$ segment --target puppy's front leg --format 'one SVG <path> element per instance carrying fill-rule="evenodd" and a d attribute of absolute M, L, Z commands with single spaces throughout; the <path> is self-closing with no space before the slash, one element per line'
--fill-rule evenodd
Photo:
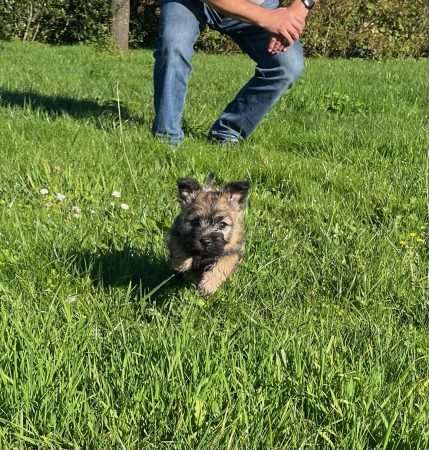
<path fill-rule="evenodd" d="M 192 257 L 188 257 L 180 258 L 176 256 L 178 255 L 174 255 L 171 259 L 171 264 L 173 269 L 178 272 L 185 272 L 191 269 L 193 260 Z"/>
<path fill-rule="evenodd" d="M 209 295 L 214 293 L 218 288 L 229 276 L 235 268 L 240 260 L 240 256 L 237 254 L 220 257 L 216 262 L 209 270 L 205 272 L 198 286 L 200 294 L 204 296 Z"/>
<path fill-rule="evenodd" d="M 185 272 L 191 269 L 193 260 L 193 258 L 189 256 L 186 252 L 184 252 L 182 248 L 174 237 L 172 237 L 169 243 L 170 257 L 171 265 L 174 270 L 178 272 Z"/>

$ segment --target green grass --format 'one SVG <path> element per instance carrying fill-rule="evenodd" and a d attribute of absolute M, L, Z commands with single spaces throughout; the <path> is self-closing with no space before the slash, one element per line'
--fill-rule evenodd
<path fill-rule="evenodd" d="M 302 80 L 275 107 L 248 142 L 236 149 L 221 149 L 203 140 L 211 123 L 252 72 L 252 63 L 244 56 L 196 55 L 185 114 L 186 142 L 174 151 L 151 137 L 153 59 L 150 51 L 135 51 L 125 56 L 109 55 L 84 46 L 51 47 L 35 44 L 1 43 L 0 82 L 0 448 L 253 448 L 420 449 L 428 446 L 427 228 L 426 205 L 427 96 L 426 61 L 309 60 Z M 177 211 L 175 179 L 189 175 L 202 180 L 209 171 L 215 171 L 219 183 L 232 179 L 249 179 L 253 186 L 246 219 L 247 251 L 239 270 L 212 298 L 200 299 L 194 287 L 170 275 L 164 236 Z M 120 199 L 112 198 L 112 190 L 121 190 Z M 62 202 L 55 199 L 57 192 L 66 196 Z M 76 218 L 72 206 L 82 209 Z"/>

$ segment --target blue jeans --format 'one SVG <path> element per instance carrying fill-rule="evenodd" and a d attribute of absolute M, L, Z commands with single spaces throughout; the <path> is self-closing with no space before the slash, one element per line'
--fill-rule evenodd
<path fill-rule="evenodd" d="M 267 51 L 270 34 L 264 29 L 220 14 L 200 0 L 164 0 L 161 9 L 159 36 L 155 52 L 154 81 L 154 96 L 155 118 L 152 129 L 154 135 L 173 145 L 177 145 L 183 140 L 182 117 L 189 78 L 192 68 L 190 60 L 194 53 L 194 44 L 206 25 L 230 36 L 239 46 L 248 55 L 256 62 L 255 74 L 239 92 L 212 126 L 209 132 L 209 138 L 236 141 L 247 138 L 257 126 L 264 116 L 284 93 L 299 77 L 304 69 L 302 45 L 297 41 L 285 52 L 273 55 Z M 279 5 L 279 0 L 266 0 L 261 6 L 268 9 L 276 9 Z"/>

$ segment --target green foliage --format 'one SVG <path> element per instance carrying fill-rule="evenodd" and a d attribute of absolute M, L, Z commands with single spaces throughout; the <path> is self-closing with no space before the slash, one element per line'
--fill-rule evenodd
<path fill-rule="evenodd" d="M 325 0 L 311 15 L 308 19 L 308 25 L 303 36 L 303 42 L 308 54 L 327 56 L 353 56 L 374 58 L 411 56 L 416 57 L 428 54 L 428 45 L 427 30 L 429 25 L 428 2 L 420 0 Z"/>
<path fill-rule="evenodd" d="M 107 33 L 110 14 L 109 2 L 105 0 L 93 0 L 83 2 L 79 0 L 3 0 L 0 15 L 0 39 L 18 38 L 24 41 L 29 40 L 51 43 L 66 44 L 89 41 L 101 41 Z"/>
<path fill-rule="evenodd" d="M 363 103 L 359 101 L 352 100 L 350 96 L 336 91 L 334 91 L 327 94 L 325 94 L 321 100 L 320 105 L 323 107 L 324 111 L 337 113 L 341 114 L 345 113 L 364 114 L 367 112 L 367 109 Z"/>
<path fill-rule="evenodd" d="M 130 9 L 130 46 L 139 47 L 143 47 L 154 46 L 157 36 L 160 11 L 160 0 L 131 0 Z"/>
<path fill-rule="evenodd" d="M 428 3 L 423 0 L 326 0 L 321 2 L 310 16 L 302 39 L 308 55 L 333 56 L 353 56 L 371 58 L 400 57 L 418 57 L 428 54 L 427 30 L 429 25 Z M 83 2 L 79 0 L 3 0 L 2 9 L 0 13 L 0 39 L 18 38 L 24 40 L 37 40 L 42 42 L 64 44 L 79 42 L 103 42 L 108 31 L 110 18 L 109 0 L 94 0 Z M 153 46 L 156 40 L 160 8 L 160 0 L 131 0 L 130 43 L 131 47 L 144 47 Z M 197 43 L 197 48 L 204 51 L 216 53 L 235 52 L 240 51 L 231 39 L 207 29 Z"/>
<path fill-rule="evenodd" d="M 218 114 L 254 71 L 253 62 L 242 55 L 196 54 L 185 113 L 187 140 L 174 150 L 151 137 L 153 52 L 141 49 L 125 55 L 101 52 L 87 45 L 54 47 L 32 43 L 2 43 L 0 80 L 0 449 L 292 449 L 371 449 L 408 450 L 428 448 L 428 346 L 426 169 L 428 84 L 426 61 L 409 59 L 380 61 L 309 58 L 302 79 L 282 98 L 247 142 L 230 150 L 208 143 L 204 136 Z M 236 272 L 212 298 L 199 298 L 193 285 L 171 277 L 165 240 L 166 230 L 178 211 L 175 179 L 186 175 L 202 179 L 213 170 L 219 183 L 233 179 L 248 179 L 253 183 L 246 218 L 246 254 Z"/>

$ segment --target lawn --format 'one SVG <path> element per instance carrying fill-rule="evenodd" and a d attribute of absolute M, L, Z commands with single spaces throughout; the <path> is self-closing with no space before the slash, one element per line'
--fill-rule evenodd
<path fill-rule="evenodd" d="M 119 56 L 87 46 L 55 47 L 14 42 L 0 46 L 0 448 L 265 449 L 422 449 L 428 447 L 428 379 L 427 220 L 426 196 L 427 150 L 427 60 L 372 61 L 309 59 L 302 79 L 279 103 L 245 144 L 235 149 L 218 148 L 204 140 L 208 127 L 253 71 L 252 63 L 243 55 L 195 55 L 184 123 L 187 139 L 175 150 L 151 138 L 153 53 L 142 50 Z M 164 238 L 178 210 L 175 180 L 188 175 L 202 180 L 212 170 L 219 184 L 231 180 L 251 180 L 252 188 L 245 224 L 247 233 L 246 254 L 237 272 L 210 298 L 200 298 L 194 286 L 171 275 Z"/>

